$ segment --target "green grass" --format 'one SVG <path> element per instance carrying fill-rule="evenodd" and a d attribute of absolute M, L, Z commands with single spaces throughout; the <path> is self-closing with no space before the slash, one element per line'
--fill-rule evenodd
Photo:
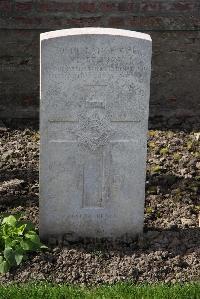
<path fill-rule="evenodd" d="M 200 299 L 200 283 L 183 284 L 169 285 L 164 284 L 144 285 L 136 285 L 125 283 L 121 283 L 113 285 L 104 285 L 97 287 L 93 287 L 89 288 L 77 286 L 67 285 L 60 285 L 44 283 L 39 283 L 35 284 L 30 284 L 0 286 L 0 299 L 60 299 L 71 299 L 75 298 L 96 299 L 113 299 L 111 298 L 119 299 L 123 298 L 132 299 L 130 298 L 139 299 Z"/>

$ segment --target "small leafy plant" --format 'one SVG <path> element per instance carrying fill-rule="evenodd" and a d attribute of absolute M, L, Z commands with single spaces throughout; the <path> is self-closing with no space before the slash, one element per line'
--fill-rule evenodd
<path fill-rule="evenodd" d="M 48 248 L 40 242 L 40 238 L 36 232 L 33 224 L 29 222 L 22 221 L 19 216 L 11 215 L 0 219 L 0 273 L 5 273 L 9 271 L 11 267 L 19 265 L 22 261 L 26 259 L 27 255 L 27 252 L 34 251 L 38 251 Z"/>

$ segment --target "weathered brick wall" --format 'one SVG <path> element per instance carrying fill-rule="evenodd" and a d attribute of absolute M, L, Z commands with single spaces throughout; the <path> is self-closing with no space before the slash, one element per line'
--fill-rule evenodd
<path fill-rule="evenodd" d="M 38 116 L 39 98 L 39 33 L 64 28 L 93 26 L 122 28 L 147 32 L 153 37 L 153 51 L 150 113 L 151 117 L 157 119 L 164 116 L 164 119 L 200 115 L 200 12 L 200 0 L 157 0 L 153 1 L 149 0 L 125 0 L 106 1 L 98 0 L 94 1 L 64 0 L 45 1 L 29 0 L 0 0 L 0 63 L 1 67 L 0 76 L 0 117 L 8 118 L 13 117 L 29 117 L 33 118 Z"/>

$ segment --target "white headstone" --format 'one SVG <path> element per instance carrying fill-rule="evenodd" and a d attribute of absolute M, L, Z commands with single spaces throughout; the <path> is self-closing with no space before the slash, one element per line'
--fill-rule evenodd
<path fill-rule="evenodd" d="M 106 28 L 80 28 L 55 31 L 41 34 L 41 109 L 40 118 L 41 140 L 40 165 L 40 234 L 43 239 L 47 239 L 52 236 L 76 239 L 85 237 L 98 238 L 122 238 L 126 236 L 133 237 L 143 231 L 145 186 L 146 147 L 147 135 L 152 45 L 150 36 L 142 33 L 125 30 Z"/>

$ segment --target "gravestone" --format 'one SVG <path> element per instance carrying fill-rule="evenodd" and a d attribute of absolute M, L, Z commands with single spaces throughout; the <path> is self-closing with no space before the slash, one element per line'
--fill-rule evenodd
<path fill-rule="evenodd" d="M 107 238 L 114 239 L 135 236 L 143 231 L 144 211 L 146 151 L 149 100 L 152 44 L 150 36 L 142 33 L 125 30 L 106 28 L 80 28 L 55 31 L 41 34 L 41 95 L 40 126 L 41 138 L 40 161 L 40 234 L 43 239 L 54 238 L 62 238 L 72 240 L 89 237 L 94 238 Z"/>

